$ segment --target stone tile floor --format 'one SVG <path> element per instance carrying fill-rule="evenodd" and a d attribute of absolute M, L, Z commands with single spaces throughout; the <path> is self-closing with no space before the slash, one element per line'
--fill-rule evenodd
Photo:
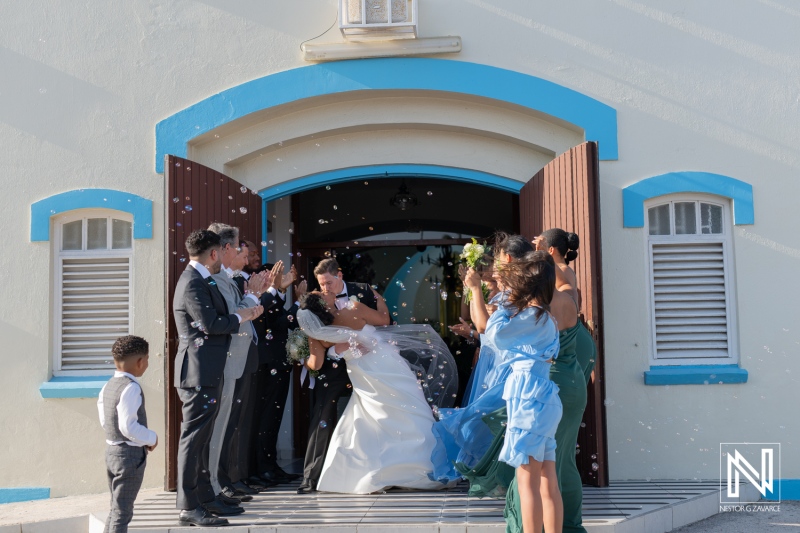
<path fill-rule="evenodd" d="M 374 526 L 382 531 L 407 527 L 453 532 L 485 530 L 499 531 L 504 528 L 503 512 L 504 500 L 469 498 L 465 482 L 452 489 L 434 492 L 391 490 L 383 494 L 355 495 L 320 493 L 297 495 L 295 491 L 299 481 L 258 494 L 253 501 L 244 505 L 246 513 L 229 519 L 232 526 L 243 526 L 242 531 L 269 531 L 326 526 L 345 526 L 348 531 L 368 531 Z M 654 481 L 619 481 L 606 488 L 584 487 L 584 524 L 589 531 L 669 531 L 685 521 L 679 517 L 672 518 L 677 509 L 684 509 L 698 520 L 712 515 L 719 487 L 718 481 Z M 163 492 L 146 499 L 136 507 L 131 529 L 135 531 L 168 532 L 178 528 L 175 494 Z M 641 522 L 640 527 L 632 527 L 634 522 Z M 692 504 L 676 506 L 685 502 Z"/>

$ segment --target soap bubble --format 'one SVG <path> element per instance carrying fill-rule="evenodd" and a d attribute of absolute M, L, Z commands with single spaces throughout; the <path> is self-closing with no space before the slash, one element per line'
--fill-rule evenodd
<path fill-rule="evenodd" d="M 217 403 L 217 400 L 214 398 L 210 398 L 212 399 L 209 399 L 208 403 L 213 405 Z"/>
<path fill-rule="evenodd" d="M 271 369 L 270 374 L 274 376 L 275 375 L 277 375 L 277 370 L 275 369 Z"/>
<path fill-rule="evenodd" d="M 194 340 L 194 346 L 197 348 L 201 347 L 204 343 L 204 340 L 199 338 L 198 338 Z"/>
<path fill-rule="evenodd" d="M 246 193 L 248 190 L 249 189 L 245 186 L 242 186 L 240 189 L 240 190 L 242 193 Z"/>
<path fill-rule="evenodd" d="M 192 207 L 191 205 L 187 205 L 183 208 L 188 212 L 192 211 Z"/>
<path fill-rule="evenodd" d="M 173 198 L 173 203 L 177 203 L 181 200 L 177 197 Z"/>
<path fill-rule="evenodd" d="M 593 471 L 597 471 L 599 468 L 599 467 L 598 463 L 594 462 L 591 466 Z"/>
<path fill-rule="evenodd" d="M 240 207 L 239 210 L 242 214 L 246 214 L 248 211 L 249 210 L 245 207 Z"/>
<path fill-rule="evenodd" d="M 433 192 L 431 191 L 427 191 L 427 195 L 430 196 L 434 195 L 433 194 Z"/>
<path fill-rule="evenodd" d="M 320 428 L 324 428 L 323 429 L 327 427 L 327 423 L 325 421 L 321 421 L 319 424 Z"/>

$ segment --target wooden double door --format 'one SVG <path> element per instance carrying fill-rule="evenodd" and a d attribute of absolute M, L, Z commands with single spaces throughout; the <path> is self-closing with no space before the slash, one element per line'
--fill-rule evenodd
<path fill-rule="evenodd" d="M 608 482 L 607 455 L 605 437 L 604 386 L 604 366 L 602 328 L 601 260 L 597 144 L 588 142 L 571 149 L 553 160 L 521 188 L 519 201 L 521 234 L 531 240 L 546 229 L 556 227 L 577 233 L 581 238 L 580 254 L 574 265 L 582 298 L 581 314 L 598 347 L 597 361 L 588 392 L 588 402 L 579 436 L 576 458 L 584 483 L 597 486 L 606 486 Z M 166 441 L 167 458 L 165 488 L 174 491 L 177 477 L 177 452 L 181 420 L 181 405 L 174 387 L 174 361 L 179 340 L 172 312 L 172 302 L 177 279 L 189 263 L 184 243 L 191 231 L 206 227 L 213 222 L 223 222 L 240 228 L 240 236 L 257 243 L 268 239 L 262 232 L 262 201 L 255 191 L 214 170 L 188 160 L 171 155 L 166 157 L 165 174 L 165 227 L 166 313 L 165 382 L 167 430 Z M 305 394 L 295 381 L 294 404 L 296 409 L 306 405 Z M 305 441 L 306 428 L 295 426 L 294 439 L 296 448 L 302 448 Z M 297 265 L 306 276 L 307 265 Z"/>

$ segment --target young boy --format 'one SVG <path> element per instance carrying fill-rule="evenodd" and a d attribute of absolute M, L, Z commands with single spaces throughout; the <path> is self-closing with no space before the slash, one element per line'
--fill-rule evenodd
<path fill-rule="evenodd" d="M 104 429 L 107 443 L 106 454 L 107 475 L 111 496 L 111 509 L 105 525 L 104 533 L 126 533 L 133 514 L 134 501 L 142 484 L 146 462 L 146 453 L 156 447 L 158 440 L 155 432 L 147 428 L 144 396 L 137 378 L 142 376 L 148 367 L 149 347 L 147 340 L 136 336 L 123 336 L 116 340 L 112 348 L 116 372 L 100 392 L 98 406 L 100 422 Z"/>

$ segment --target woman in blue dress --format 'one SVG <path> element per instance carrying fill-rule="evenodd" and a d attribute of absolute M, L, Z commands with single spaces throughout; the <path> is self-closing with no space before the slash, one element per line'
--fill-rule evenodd
<path fill-rule="evenodd" d="M 555 434 L 562 414 L 562 406 L 558 387 L 550 378 L 551 366 L 559 351 L 559 333 L 557 324 L 548 311 L 555 287 L 555 268 L 546 261 L 537 258 L 505 264 L 499 272 L 501 280 L 508 293 L 506 304 L 497 309 L 485 333 L 494 339 L 495 347 L 503 353 L 503 364 L 510 366 L 511 372 L 505 382 L 502 397 L 506 401 L 507 419 L 505 438 L 497 460 L 516 469 L 516 476 L 523 529 L 524 533 L 540 533 L 544 525 L 546 533 L 561 532 L 563 520 L 563 509 L 555 466 L 556 452 Z"/>
<path fill-rule="evenodd" d="M 500 409 L 505 409 L 505 402 L 502 397 L 505 381 L 512 369 L 503 360 L 503 354 L 495 348 L 493 337 L 485 333 L 493 321 L 500 318 L 496 311 L 491 316 L 485 305 L 474 305 L 483 300 L 479 274 L 470 268 L 465 279 L 466 285 L 472 292 L 471 317 L 478 331 L 482 331 L 479 365 L 482 359 L 488 358 L 483 365 L 491 369 L 475 379 L 468 405 L 460 409 L 441 409 L 438 414 L 440 420 L 434 427 L 437 443 L 432 456 L 434 467 L 433 479 L 447 483 L 466 477 L 471 480 L 471 494 L 480 495 L 494 494 L 493 490 L 497 487 L 494 472 L 487 474 L 493 481 L 487 488 L 475 479 L 484 475 L 479 467 L 479 462 L 486 457 L 500 428 L 498 422 L 505 419 L 493 414 Z M 503 286 L 498 273 L 504 264 L 520 259 L 533 250 L 532 244 L 522 236 L 500 233 L 495 236 L 494 252 L 495 266 L 494 275 L 502 292 Z M 499 487 L 501 496 L 514 476 L 512 471 L 510 476 L 505 476 Z M 503 292 L 492 299 L 492 304 L 502 307 L 505 296 Z M 488 463 L 494 470 L 495 460 Z"/>

